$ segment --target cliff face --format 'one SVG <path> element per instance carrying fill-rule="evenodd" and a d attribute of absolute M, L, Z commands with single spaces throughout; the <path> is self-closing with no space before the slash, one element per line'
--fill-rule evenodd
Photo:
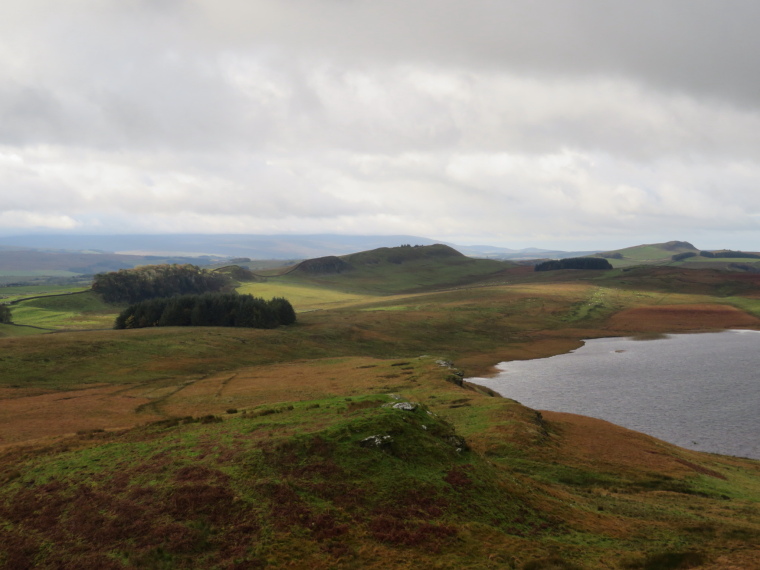
<path fill-rule="evenodd" d="M 335 256 L 327 256 L 303 261 L 296 267 L 296 271 L 312 274 L 331 274 L 340 273 L 346 270 L 350 269 L 350 265 L 341 259 Z"/>

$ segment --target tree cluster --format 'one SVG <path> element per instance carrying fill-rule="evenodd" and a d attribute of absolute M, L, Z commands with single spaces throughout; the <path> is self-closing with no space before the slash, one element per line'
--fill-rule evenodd
<path fill-rule="evenodd" d="M 119 329 L 141 328 L 156 326 L 215 326 L 261 328 L 274 328 L 280 325 L 289 325 L 296 321 L 295 311 L 289 301 L 283 298 L 274 298 L 269 301 L 249 295 L 239 295 L 235 293 L 210 293 L 201 295 L 187 295 L 168 298 L 158 298 L 147 300 L 131 305 L 118 315 L 114 328 Z"/>
<path fill-rule="evenodd" d="M 136 303 L 143 300 L 181 295 L 220 292 L 232 284 L 228 276 L 207 271 L 191 264 L 175 265 L 154 265 L 97 274 L 93 280 L 92 290 L 100 294 L 107 303 Z"/>
<path fill-rule="evenodd" d="M 602 270 L 613 269 L 612 265 L 606 259 L 590 257 L 579 257 L 577 258 L 571 258 L 556 260 L 550 260 L 537 264 L 534 269 L 536 271 L 546 271 L 564 269 L 579 269 Z"/>
<path fill-rule="evenodd" d="M 710 258 L 743 258 L 760 259 L 760 255 L 754 253 L 738 251 L 726 250 L 728 251 L 720 251 L 716 252 L 706 251 L 701 251 L 699 256 Z"/>
<path fill-rule="evenodd" d="M 0 323 L 11 323 L 11 311 L 8 306 L 4 304 L 0 304 Z"/>
<path fill-rule="evenodd" d="M 693 257 L 697 256 L 697 252 L 682 252 L 684 253 L 675 254 L 671 257 L 672 261 L 679 261 Z"/>

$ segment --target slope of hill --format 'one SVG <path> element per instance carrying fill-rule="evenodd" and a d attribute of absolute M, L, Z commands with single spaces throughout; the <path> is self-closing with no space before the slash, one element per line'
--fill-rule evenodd
<path fill-rule="evenodd" d="M 277 286 L 299 294 L 315 311 L 303 312 L 294 326 L 272 330 L 193 328 L 85 331 L 0 339 L 0 568 L 446 568 L 572 569 L 577 568 L 754 568 L 760 554 L 760 462 L 694 452 L 597 420 L 559 413 L 540 413 L 465 382 L 462 375 L 483 375 L 498 361 L 549 356 L 576 348 L 584 338 L 741 326 L 760 330 L 760 276 L 653 266 L 604 272 L 538 272 L 485 260 L 471 260 L 444 246 L 374 250 L 337 259 L 350 267 L 337 273 L 301 271 L 246 284 L 247 292 L 290 297 Z M 30 311 L 73 309 L 102 310 L 90 292 L 25 303 Z M 347 295 L 339 290 L 347 284 L 375 293 Z M 440 290 L 469 280 L 489 286 Z"/>
<path fill-rule="evenodd" d="M 667 264 L 671 262 L 673 255 L 689 252 L 698 253 L 698 249 L 688 242 L 680 241 L 671 241 L 666 243 L 640 245 L 601 253 L 597 254 L 598 257 L 603 257 L 609 260 L 614 267 L 625 267 L 633 265 L 650 264 Z"/>
<path fill-rule="evenodd" d="M 314 314 L 305 331 L 139 331 L 58 335 L 51 338 L 0 342 L 0 358 L 25 361 L 23 388 L 17 375 L 0 377 L 0 391 L 15 394 L 4 402 L 3 433 L 7 443 L 21 437 L 25 446 L 5 447 L 0 454 L 0 568 L 86 568 L 479 568 L 542 569 L 611 568 L 753 568 L 760 528 L 759 462 L 688 451 L 599 420 L 558 413 L 541 414 L 462 381 L 460 371 L 436 357 L 379 358 L 346 356 L 305 360 L 304 342 L 320 342 L 321 317 Z M 226 356 L 228 371 L 213 371 L 207 358 L 218 358 Z M 42 377 L 51 357 L 65 374 Z M 70 432 L 59 440 L 31 442 L 29 438 Z M 82 371 L 92 382 L 83 386 Z"/>
<path fill-rule="evenodd" d="M 427 246 L 412 246 L 408 245 L 391 248 L 383 248 L 351 254 L 340 257 L 327 257 L 304 261 L 280 277 L 284 280 L 324 286 L 346 291 L 377 294 L 389 294 L 460 286 L 499 277 L 499 272 L 514 266 L 510 263 L 493 260 L 469 258 L 447 245 L 435 244 Z"/>

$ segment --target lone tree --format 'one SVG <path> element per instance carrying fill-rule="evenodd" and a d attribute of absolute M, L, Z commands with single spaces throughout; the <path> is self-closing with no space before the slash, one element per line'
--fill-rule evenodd
<path fill-rule="evenodd" d="M 0 323 L 11 323 L 11 312 L 8 306 L 0 303 Z"/>

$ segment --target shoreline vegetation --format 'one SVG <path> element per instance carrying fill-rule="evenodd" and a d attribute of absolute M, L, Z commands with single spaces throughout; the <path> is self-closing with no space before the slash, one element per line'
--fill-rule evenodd
<path fill-rule="evenodd" d="M 93 322 L 112 322 L 125 305 L 106 305 L 95 293 L 20 302 L 10 310 L 18 324 L 47 323 L 57 333 L 1 337 L 0 418 L 0 567 L 209 568 L 309 566 L 313 568 L 400 567 L 547 569 L 552 568 L 752 568 L 760 554 L 760 461 L 690 451 L 599 420 L 555 412 L 539 413 L 463 379 L 482 375 L 500 361 L 550 356 L 577 348 L 585 338 L 740 328 L 760 330 L 760 275 L 665 267 L 534 272 L 531 266 L 472 263 L 464 257 L 407 249 L 354 256 L 350 269 L 333 262 L 232 283 L 238 293 L 288 298 L 299 319 L 290 326 L 273 328 L 167 326 L 120 330 L 82 330 Z"/>

